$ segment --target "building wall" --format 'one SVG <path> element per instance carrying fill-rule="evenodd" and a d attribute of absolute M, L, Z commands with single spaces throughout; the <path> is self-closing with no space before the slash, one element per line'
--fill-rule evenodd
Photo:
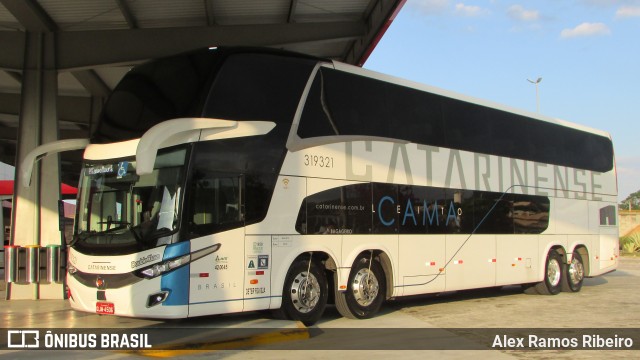
<path fill-rule="evenodd" d="M 627 235 L 633 232 L 640 232 L 640 210 L 619 210 L 619 225 L 620 235 L 623 236 Z"/>

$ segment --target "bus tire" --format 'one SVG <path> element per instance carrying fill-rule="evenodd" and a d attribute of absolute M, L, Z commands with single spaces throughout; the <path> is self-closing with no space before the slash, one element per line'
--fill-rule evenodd
<path fill-rule="evenodd" d="M 555 249 L 551 249 L 547 256 L 545 264 L 544 279 L 535 285 L 535 290 L 542 295 L 557 295 L 562 290 L 563 274 L 563 263 L 561 257 Z"/>
<path fill-rule="evenodd" d="M 320 319 L 326 307 L 328 296 L 328 288 L 326 276 L 324 271 L 317 262 L 312 260 L 309 266 L 309 260 L 300 259 L 293 263 L 286 276 L 283 291 L 283 300 L 281 311 L 275 314 L 279 314 L 283 313 L 289 319 L 303 322 L 307 326 L 312 325 Z"/>
<path fill-rule="evenodd" d="M 584 277 L 584 266 L 581 255 L 576 251 L 573 252 L 572 260 L 570 264 L 566 264 L 563 268 L 563 272 L 562 291 L 569 292 L 579 292 L 581 289 Z"/>
<path fill-rule="evenodd" d="M 522 289 L 525 294 L 530 295 L 540 295 L 537 290 L 536 287 L 536 283 L 528 283 L 526 284 L 521 284 Z"/>
<path fill-rule="evenodd" d="M 355 261 L 350 273 L 346 291 L 336 291 L 335 298 L 336 307 L 339 313 L 346 318 L 357 319 L 363 319 L 370 318 L 378 312 L 385 299 L 386 289 L 386 279 L 382 267 L 378 261 L 371 262 L 371 256 L 361 256 Z"/>

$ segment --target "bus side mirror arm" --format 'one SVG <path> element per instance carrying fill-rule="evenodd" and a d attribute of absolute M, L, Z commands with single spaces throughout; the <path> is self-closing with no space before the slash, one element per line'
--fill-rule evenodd
<path fill-rule="evenodd" d="M 22 185 L 25 187 L 29 187 L 30 185 L 33 168 L 36 162 L 48 155 L 66 151 L 85 149 L 89 143 L 89 139 L 66 139 L 64 140 L 54 141 L 39 146 L 27 153 L 21 163 L 21 167 Z"/>
<path fill-rule="evenodd" d="M 263 135 L 269 132 L 275 127 L 275 123 L 266 121 L 238 121 L 207 118 L 179 118 L 162 122 L 154 126 L 142 135 L 138 143 L 136 150 L 136 173 L 139 175 L 150 174 L 153 170 L 158 149 L 172 145 L 188 142 L 211 140 L 218 138 L 227 138 L 244 136 Z M 217 135 L 224 132 L 224 135 Z"/>
<path fill-rule="evenodd" d="M 145 132 L 138 143 L 136 151 L 136 164 L 137 162 L 136 173 L 139 175 L 150 174 L 153 170 L 158 149 L 171 142 L 172 138 L 176 140 L 185 136 L 188 132 L 211 128 L 232 128 L 238 125 L 236 121 L 202 118 L 178 118 L 176 119 L 168 120 L 157 124 Z M 197 139 L 193 139 L 190 141 L 197 141 Z M 197 138 L 200 135 L 198 131 Z"/>

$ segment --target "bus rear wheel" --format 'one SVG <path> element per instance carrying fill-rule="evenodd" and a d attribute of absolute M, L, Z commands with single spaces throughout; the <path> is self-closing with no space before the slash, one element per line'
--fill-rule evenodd
<path fill-rule="evenodd" d="M 569 292 L 579 292 L 581 289 L 584 277 L 584 266 L 581 255 L 577 251 L 573 251 L 572 260 L 570 263 L 563 267 L 563 272 L 562 291 Z"/>
<path fill-rule="evenodd" d="M 562 290 L 563 274 L 563 263 L 561 257 L 556 250 L 552 249 L 548 253 L 545 266 L 544 278 L 542 282 L 536 284 L 534 287 L 537 292 L 542 295 L 557 295 Z"/>
<path fill-rule="evenodd" d="M 379 262 L 372 259 L 371 256 L 361 256 L 355 262 L 350 273 L 346 292 L 336 291 L 335 298 L 336 307 L 340 314 L 346 318 L 359 319 L 363 319 L 370 318 L 378 312 L 385 298 L 386 288 L 386 280 L 383 269 Z"/>
<path fill-rule="evenodd" d="M 319 320 L 323 313 L 326 307 L 328 296 L 328 287 L 325 273 L 315 261 L 311 260 L 297 260 L 290 268 L 285 279 L 283 291 L 283 301 L 281 310 L 287 318 L 303 322 L 305 325 L 310 326 Z"/>

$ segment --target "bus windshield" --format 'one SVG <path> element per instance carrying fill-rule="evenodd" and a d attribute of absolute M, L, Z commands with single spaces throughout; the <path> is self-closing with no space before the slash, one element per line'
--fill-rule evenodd
<path fill-rule="evenodd" d="M 106 162 L 86 164 L 81 176 L 77 219 L 76 224 L 76 234 L 71 245 L 85 253 L 97 254 L 102 253 L 121 254 L 134 252 L 170 243 L 179 226 L 179 211 L 185 174 L 186 148 L 182 147 L 158 154 L 152 174 L 140 176 L 136 174 L 136 162 L 123 160 L 115 162 Z"/>

